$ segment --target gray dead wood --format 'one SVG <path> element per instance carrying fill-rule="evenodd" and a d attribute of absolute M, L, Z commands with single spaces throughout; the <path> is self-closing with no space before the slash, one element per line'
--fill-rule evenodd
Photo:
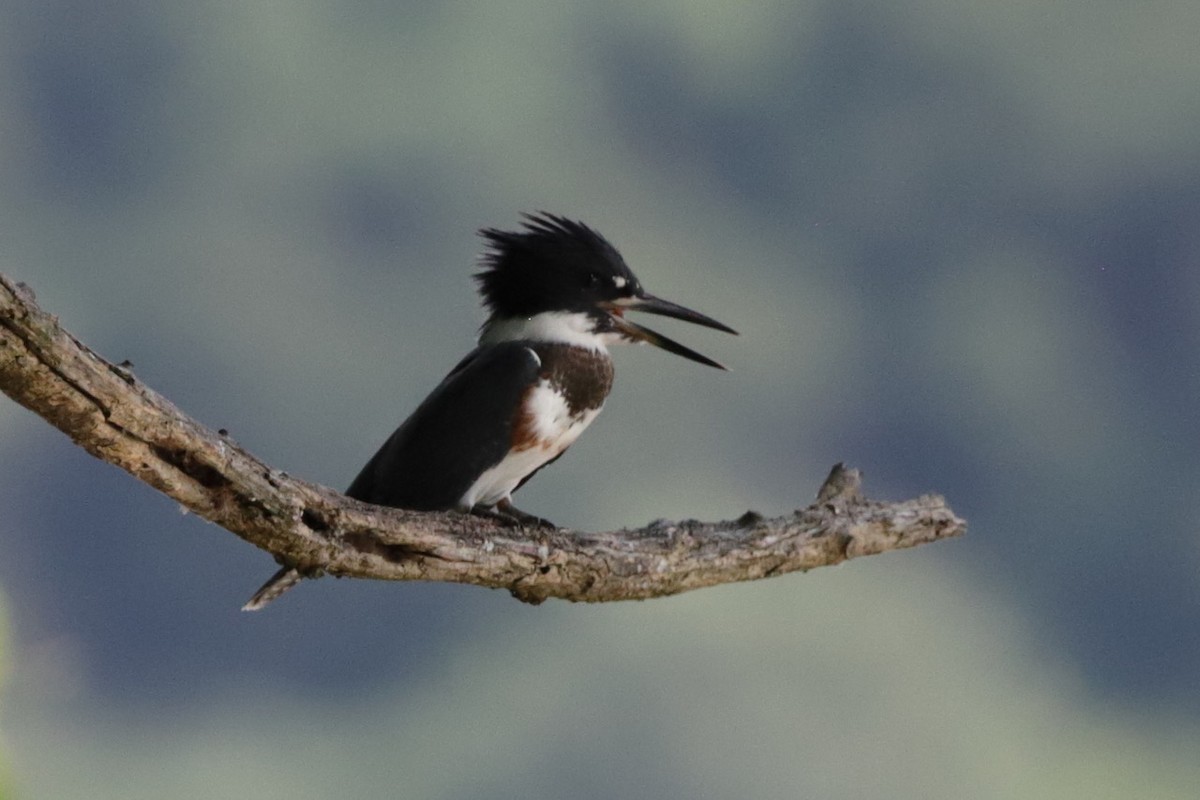
<path fill-rule="evenodd" d="M 62 431 L 87 452 L 132 474 L 195 513 L 271 554 L 278 563 L 300 575 L 457 582 L 506 589 L 523 602 L 538 603 L 550 597 L 589 602 L 653 598 L 718 584 L 768 577 L 962 535 L 967 527 L 936 494 L 891 504 L 863 498 L 859 472 L 836 465 L 811 506 L 771 519 L 750 511 L 729 522 L 659 521 L 639 529 L 602 532 L 509 528 L 489 519 L 454 513 L 421 513 L 364 504 L 331 489 L 289 476 L 256 458 L 228 436 L 201 425 L 137 379 L 129 367 L 109 363 L 73 337 L 37 305 L 31 289 L 0 274 L 0 390 Z"/>

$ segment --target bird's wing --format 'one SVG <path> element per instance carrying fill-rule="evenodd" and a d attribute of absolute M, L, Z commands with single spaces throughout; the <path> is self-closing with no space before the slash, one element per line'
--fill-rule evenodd
<path fill-rule="evenodd" d="M 500 461 L 509 451 L 514 417 L 525 390 L 537 377 L 541 359 L 530 348 L 519 342 L 507 342 L 478 349 L 466 357 L 398 428 L 362 470 L 345 494 L 367 502 L 417 510 L 449 509 L 453 507 L 482 472 Z"/>

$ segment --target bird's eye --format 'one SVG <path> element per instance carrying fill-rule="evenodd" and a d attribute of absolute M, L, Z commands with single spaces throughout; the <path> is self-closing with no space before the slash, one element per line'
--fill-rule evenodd
<path fill-rule="evenodd" d="M 587 279 L 587 284 L 589 288 L 593 288 L 598 287 L 601 283 L 601 276 L 595 272 L 590 272 Z"/>

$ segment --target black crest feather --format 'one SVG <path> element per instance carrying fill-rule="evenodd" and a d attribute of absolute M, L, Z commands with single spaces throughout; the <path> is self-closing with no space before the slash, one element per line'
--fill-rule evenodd
<path fill-rule="evenodd" d="M 481 259 L 481 270 L 475 275 L 485 304 L 494 316 L 529 316 L 543 311 L 588 309 L 600 298 L 633 294 L 639 287 L 638 282 L 615 247 L 596 231 L 583 223 L 545 212 L 525 215 L 520 229 L 513 231 L 485 228 L 479 232 L 487 244 Z"/>

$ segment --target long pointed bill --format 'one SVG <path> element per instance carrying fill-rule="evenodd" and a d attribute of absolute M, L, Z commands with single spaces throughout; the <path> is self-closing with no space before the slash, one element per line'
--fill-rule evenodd
<path fill-rule="evenodd" d="M 728 370 L 724 365 L 684 346 L 665 336 L 619 316 L 613 315 L 613 326 L 627 338 L 633 341 L 648 343 L 672 353 L 697 362 L 723 370 Z"/>
<path fill-rule="evenodd" d="M 735 334 L 733 329 L 701 313 L 648 294 L 643 294 L 637 297 L 617 301 L 610 306 L 613 326 L 631 341 L 648 343 L 672 353 L 697 362 L 723 370 L 727 369 L 724 365 L 684 346 L 663 335 L 625 319 L 622 313 L 627 310 L 641 311 L 674 318 Z"/>
<path fill-rule="evenodd" d="M 735 330 L 705 315 L 682 306 L 648 294 L 644 294 L 626 301 L 619 301 L 620 307 L 626 310 L 633 310 L 670 317 L 737 335 Z"/>

